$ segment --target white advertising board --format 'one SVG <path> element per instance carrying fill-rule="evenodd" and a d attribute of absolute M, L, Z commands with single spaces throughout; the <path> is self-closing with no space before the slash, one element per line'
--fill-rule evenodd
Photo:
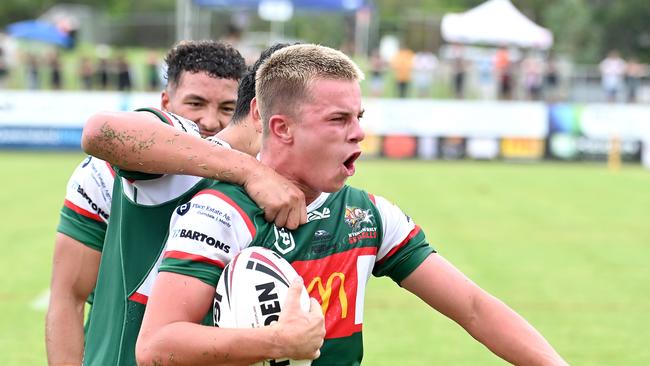
<path fill-rule="evenodd" d="M 468 101 L 443 101 L 419 99 L 408 100 L 398 99 L 374 99 L 368 98 L 364 100 L 365 113 L 362 122 L 364 129 L 377 135 L 406 134 L 417 136 L 454 136 L 490 138 L 507 137 L 545 138 L 548 134 L 547 107 L 544 103 L 522 102 Z"/>

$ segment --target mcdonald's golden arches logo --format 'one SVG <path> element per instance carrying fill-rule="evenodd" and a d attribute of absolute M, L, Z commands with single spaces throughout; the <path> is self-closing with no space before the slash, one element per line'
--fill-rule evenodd
<path fill-rule="evenodd" d="M 338 279 L 338 298 L 341 305 L 341 319 L 347 318 L 348 306 L 347 296 L 344 288 L 345 280 L 345 274 L 340 272 L 335 272 L 330 275 L 325 284 L 324 285 L 320 275 L 313 278 L 307 288 L 307 292 L 311 294 L 312 290 L 316 287 L 321 299 L 321 305 L 323 314 L 326 314 L 329 307 L 335 279 Z"/>

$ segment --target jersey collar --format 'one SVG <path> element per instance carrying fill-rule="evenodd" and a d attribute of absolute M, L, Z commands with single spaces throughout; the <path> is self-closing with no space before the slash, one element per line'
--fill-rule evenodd
<path fill-rule="evenodd" d="M 327 199 L 331 193 L 327 193 L 323 192 L 313 201 L 307 206 L 307 212 L 310 212 L 319 208 L 320 208 Z"/>

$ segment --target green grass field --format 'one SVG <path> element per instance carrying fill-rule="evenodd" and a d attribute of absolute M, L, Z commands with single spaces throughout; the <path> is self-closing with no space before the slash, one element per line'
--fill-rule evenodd
<path fill-rule="evenodd" d="M 570 363 L 576 365 L 650 365 L 650 212 L 650 172 L 636 166 L 627 166 L 616 172 L 608 171 L 603 165 L 482 163 L 464 162 L 362 161 L 351 183 L 392 200 L 420 224 L 435 247 L 481 286 L 509 304 L 535 325 Z M 0 283 L 0 365 L 33 366 L 45 364 L 43 299 L 49 284 L 53 239 L 67 179 L 82 155 L 74 153 L 22 153 L 0 152 L 0 168 L 4 175 L 0 199 L 3 215 L 0 221 L 1 247 L 0 266 L 3 279 Z M 435 312 L 388 280 L 372 279 L 367 297 L 365 315 L 365 365 L 500 365 L 504 364 L 453 323 Z"/>

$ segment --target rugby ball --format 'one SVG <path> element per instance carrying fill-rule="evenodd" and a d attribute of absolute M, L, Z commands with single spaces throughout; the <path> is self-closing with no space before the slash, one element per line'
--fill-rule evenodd
<path fill-rule="evenodd" d="M 250 247 L 240 251 L 224 269 L 218 282 L 215 294 L 213 314 L 214 325 L 224 328 L 253 328 L 267 326 L 278 320 L 290 285 L 295 278 L 299 276 L 295 270 L 287 261 L 271 250 L 260 247 Z M 302 366 L 311 365 L 311 360 L 268 360 L 255 364 L 255 366 L 278 365 L 291 365 Z M 309 311 L 310 302 L 308 294 L 303 285 L 300 301 L 300 305 L 303 310 Z"/>

